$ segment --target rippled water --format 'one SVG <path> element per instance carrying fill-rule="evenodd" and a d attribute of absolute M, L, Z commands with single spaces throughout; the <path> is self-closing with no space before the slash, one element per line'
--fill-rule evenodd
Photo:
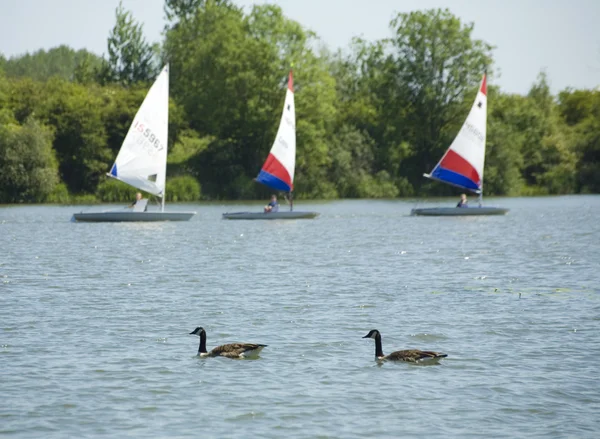
<path fill-rule="evenodd" d="M 68 221 L 80 207 L 0 207 L 0 437 L 83 437 L 280 438 L 507 437 L 596 437 L 600 426 L 600 386 L 598 380 L 600 309 L 600 196 L 576 197 L 494 200 L 512 210 L 506 217 L 430 218 L 408 216 L 412 203 L 401 201 L 345 201 L 321 204 L 298 203 L 298 207 L 322 212 L 318 219 L 289 222 L 222 221 L 221 212 L 258 209 L 260 205 L 196 205 L 198 215 L 188 223 L 123 224 L 81 224 Z M 374 362 L 374 340 L 360 338 L 374 327 L 382 332 L 384 353 L 403 348 L 437 349 L 450 355 L 436 367 Z M 187 334 L 198 325 L 207 329 L 209 347 L 233 341 L 268 343 L 258 360 L 201 359 L 195 356 L 199 339 Z"/>

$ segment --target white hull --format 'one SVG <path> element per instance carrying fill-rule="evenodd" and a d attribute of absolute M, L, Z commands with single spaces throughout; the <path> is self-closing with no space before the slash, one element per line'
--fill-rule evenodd
<path fill-rule="evenodd" d="M 75 213 L 73 216 L 73 220 L 77 222 L 147 222 L 170 221 L 189 221 L 197 212 L 152 212 L 108 211 L 106 212 L 87 212 Z"/>
<path fill-rule="evenodd" d="M 240 212 L 226 213 L 222 214 L 222 219 L 239 220 L 266 220 L 289 219 L 313 219 L 319 214 L 316 212 L 288 211 L 284 212 L 274 212 L 270 213 L 252 212 Z"/>
<path fill-rule="evenodd" d="M 411 215 L 426 216 L 471 216 L 494 215 L 505 215 L 510 209 L 495 207 L 470 207 L 466 208 L 450 207 L 438 207 L 436 208 L 419 208 L 411 210 Z"/>

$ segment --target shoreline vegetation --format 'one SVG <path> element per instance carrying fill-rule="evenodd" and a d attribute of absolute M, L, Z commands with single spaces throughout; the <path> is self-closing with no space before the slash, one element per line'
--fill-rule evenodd
<path fill-rule="evenodd" d="M 253 182 L 272 144 L 280 115 L 281 95 L 291 65 L 294 70 L 297 122 L 296 199 L 313 200 L 457 196 L 459 190 L 425 179 L 422 174 L 433 168 L 458 132 L 483 72 L 488 71 L 488 115 L 485 172 L 485 196 L 523 196 L 600 193 L 600 88 L 589 90 L 566 89 L 552 96 L 546 75 L 542 70 L 526 95 L 506 93 L 494 85 L 493 44 L 472 38 L 474 23 L 464 23 L 447 8 L 395 14 L 389 24 L 389 38 L 372 42 L 355 38 L 347 50 L 332 52 L 305 26 L 284 16 L 280 7 L 269 3 L 244 10 L 228 0 L 164 0 L 166 27 L 161 42 L 149 43 L 143 38 L 143 26 L 120 4 L 115 13 L 115 25 L 108 36 L 106 57 L 64 46 L 6 59 L 0 53 L 0 203 L 90 204 L 131 202 L 137 189 L 106 177 L 136 112 L 161 66 L 170 63 L 169 145 L 166 202 L 265 200 L 272 191 Z"/>
<path fill-rule="evenodd" d="M 427 204 L 434 203 L 445 203 L 456 204 L 457 196 L 454 195 L 450 196 L 440 196 L 422 197 L 418 196 L 396 197 L 374 198 L 347 198 L 325 199 L 303 199 L 303 202 L 307 202 L 313 204 L 323 204 L 348 201 L 398 202 Z M 56 207 L 79 206 L 111 205 L 120 206 L 132 203 L 130 199 L 119 201 L 103 201 L 85 195 L 80 197 L 73 197 L 64 202 L 50 202 L 50 201 L 31 203 L 0 203 L 0 208 L 13 207 L 38 206 L 58 206 Z M 190 201 L 179 201 L 168 203 L 174 204 L 215 205 L 255 205 L 264 206 L 266 199 L 238 199 L 234 200 L 230 199 L 212 200 L 201 199 Z M 533 199 L 544 198 L 563 197 L 567 196 L 574 197 L 580 196 L 581 197 L 596 196 L 598 194 L 563 194 L 557 195 L 546 194 L 542 195 L 527 195 L 509 196 L 505 195 L 485 196 L 484 201 L 508 199 L 513 198 L 528 198 Z M 160 199 L 150 195 L 149 206 L 160 206 Z M 475 195 L 472 195 L 469 201 L 472 208 L 477 208 L 478 204 Z M 281 205 L 283 209 L 289 207 L 289 204 L 285 203 Z"/>

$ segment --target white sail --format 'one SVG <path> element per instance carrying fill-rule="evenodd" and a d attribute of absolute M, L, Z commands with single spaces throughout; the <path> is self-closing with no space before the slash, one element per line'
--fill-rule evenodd
<path fill-rule="evenodd" d="M 163 69 L 150 89 L 138 111 L 126 136 L 112 168 L 108 175 L 146 192 L 164 198 L 167 156 L 168 120 L 169 86 L 169 73 L 167 64 Z"/>

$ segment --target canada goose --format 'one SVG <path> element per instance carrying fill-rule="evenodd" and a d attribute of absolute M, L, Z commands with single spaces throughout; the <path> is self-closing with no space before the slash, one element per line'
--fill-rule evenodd
<path fill-rule="evenodd" d="M 383 355 L 382 346 L 381 335 L 379 331 L 373 328 L 364 338 L 371 338 L 375 339 L 375 355 L 378 360 L 385 361 L 401 361 L 414 363 L 427 361 L 434 362 L 438 361 L 439 359 L 447 357 L 447 354 L 439 353 L 439 352 L 415 350 L 402 350 L 393 352 L 388 355 Z"/>
<path fill-rule="evenodd" d="M 221 356 L 231 358 L 243 358 L 257 356 L 263 348 L 267 346 L 262 344 L 236 343 L 227 344 L 215 347 L 208 353 L 206 349 L 206 332 L 203 327 L 198 327 L 189 334 L 192 335 L 198 335 L 200 338 L 200 343 L 198 353 L 199 356 L 204 357 L 212 357 Z"/>

